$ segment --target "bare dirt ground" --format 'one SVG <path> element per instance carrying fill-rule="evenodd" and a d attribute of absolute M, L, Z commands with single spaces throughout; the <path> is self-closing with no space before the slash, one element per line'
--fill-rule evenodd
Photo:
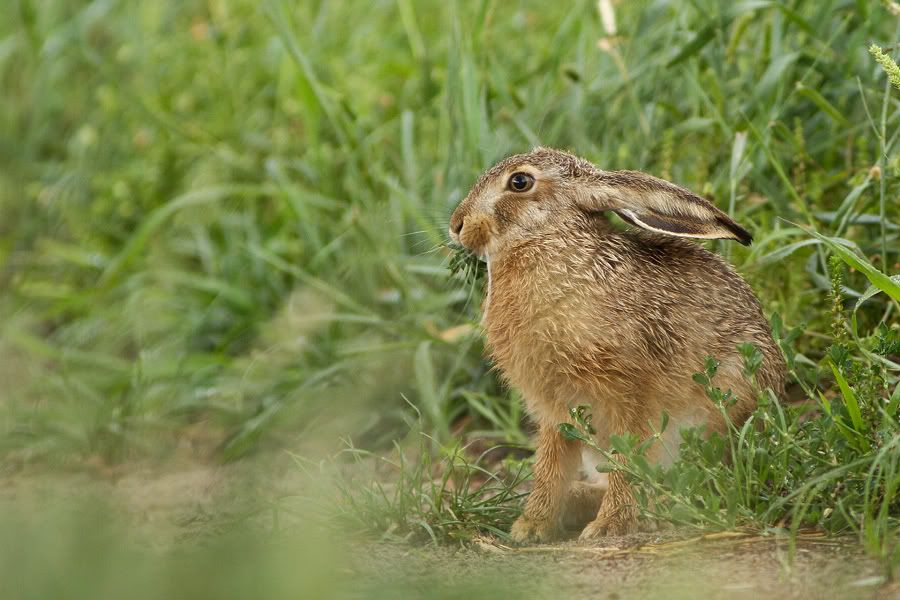
<path fill-rule="evenodd" d="M 609 539 L 603 547 L 589 547 L 572 542 L 540 547 L 510 548 L 494 540 L 484 540 L 466 549 L 370 546 L 364 554 L 370 558 L 357 567 L 360 574 L 373 577 L 395 577 L 399 568 L 410 583 L 420 579 L 420 589 L 425 595 L 435 576 L 445 580 L 496 582 L 524 597 L 573 597 L 617 599 L 636 598 L 691 598 L 900 598 L 900 584 L 885 582 L 877 567 L 848 542 L 808 539 L 800 543 L 793 561 L 789 561 L 787 543 L 768 538 L 733 533 L 718 536 L 675 539 L 678 533 L 666 537 L 638 535 Z"/>
<path fill-rule="evenodd" d="M 586 546 L 573 541 L 547 546 L 513 547 L 498 539 L 485 537 L 465 546 L 441 547 L 365 541 L 352 542 L 349 562 L 343 571 L 349 580 L 362 582 L 358 596 L 364 597 L 369 586 L 383 584 L 404 597 L 433 597 L 435 581 L 445 582 L 457 598 L 470 588 L 480 597 L 490 589 L 511 597 L 665 598 L 900 598 L 900 582 L 887 581 L 875 562 L 867 558 L 852 540 L 830 539 L 813 534 L 802 535 L 792 559 L 787 540 L 735 531 L 702 536 L 691 532 L 669 531 L 606 539 L 602 546 Z M 270 503 L 297 493 L 301 481 L 294 466 L 284 460 L 274 471 L 270 463 L 262 470 L 250 460 L 236 465 L 220 466 L 185 463 L 156 467 L 146 466 L 64 473 L 21 471 L 0 476 L 0 500 L 37 511 L 56 501 L 97 495 L 122 508 L 125 519 L 136 528 L 150 532 L 162 547 L 172 542 L 215 534 L 235 515 L 245 515 L 263 499 Z"/>

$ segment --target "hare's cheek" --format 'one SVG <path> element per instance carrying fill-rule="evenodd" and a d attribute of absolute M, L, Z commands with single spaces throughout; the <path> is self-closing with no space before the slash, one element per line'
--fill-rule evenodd
<path fill-rule="evenodd" d="M 467 248 L 479 254 L 483 253 L 492 236 L 495 232 L 495 225 L 493 219 L 487 215 L 479 214 L 467 216 L 459 236 L 460 243 Z"/>
<path fill-rule="evenodd" d="M 513 225 L 526 229 L 534 229 L 540 226 L 546 219 L 546 212 L 543 207 L 545 203 L 541 201 L 540 196 L 520 195 L 506 197 L 497 202 L 494 208 L 496 219 L 502 234 L 504 226 Z"/>
<path fill-rule="evenodd" d="M 526 215 L 527 209 L 527 202 L 518 197 L 505 197 L 496 202 L 494 208 L 494 212 L 498 223 L 520 223 Z"/>

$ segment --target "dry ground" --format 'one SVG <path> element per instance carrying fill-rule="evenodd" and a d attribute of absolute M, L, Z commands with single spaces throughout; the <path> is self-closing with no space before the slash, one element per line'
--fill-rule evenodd
<path fill-rule="evenodd" d="M 357 567 L 361 573 L 374 577 L 396 577 L 398 568 L 413 585 L 418 577 L 424 595 L 436 573 L 448 580 L 496 580 L 526 596 L 547 597 L 557 596 L 613 599 L 644 598 L 900 598 L 900 585 L 885 582 L 879 575 L 876 566 L 848 544 L 839 541 L 807 540 L 800 543 L 794 561 L 789 566 L 787 545 L 773 540 L 747 536 L 673 540 L 652 536 L 635 536 L 609 539 L 603 547 L 588 547 L 572 542 L 540 547 L 512 548 L 487 540 L 471 548 L 461 549 L 369 546 L 363 554 L 370 557 Z"/>
<path fill-rule="evenodd" d="M 900 583 L 885 581 L 878 569 L 850 540 L 828 539 L 812 534 L 802 536 L 792 562 L 787 541 L 740 532 L 701 535 L 673 531 L 608 539 L 600 548 L 575 542 L 516 548 L 494 538 L 483 538 L 465 547 L 437 547 L 366 541 L 352 542 L 349 558 L 342 570 L 348 581 L 360 583 L 357 593 L 362 598 L 373 585 L 396 590 L 398 595 L 432 597 L 436 579 L 465 597 L 465 590 L 500 590 L 519 597 L 675 598 L 900 598 Z M 253 460 L 223 467 L 186 462 L 164 466 L 130 466 L 113 469 L 94 468 L 62 474 L 51 471 L 7 473 L 0 480 L 0 501 L 19 510 L 40 511 L 44 507 L 94 496 L 121 507 L 128 526 L 148 534 L 161 550 L 174 542 L 216 534 L 236 519 L 257 519 L 261 528 L 271 526 L 264 510 L 254 516 L 254 507 L 291 502 L 303 481 L 288 459 L 274 467 L 269 459 L 264 466 Z"/>

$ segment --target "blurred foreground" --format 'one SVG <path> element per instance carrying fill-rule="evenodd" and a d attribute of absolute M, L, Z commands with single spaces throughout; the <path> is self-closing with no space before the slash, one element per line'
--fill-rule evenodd
<path fill-rule="evenodd" d="M 828 597 L 841 598 L 888 597 L 900 587 L 887 585 L 877 566 L 848 541 L 801 535 L 795 551 L 785 539 L 732 532 L 685 539 L 685 532 L 636 535 L 610 539 L 605 547 L 585 547 L 574 543 L 515 549 L 485 536 L 466 547 L 418 547 L 360 539 L 323 520 L 323 498 L 297 496 L 298 489 L 314 490 L 293 465 L 257 464 L 203 468 L 192 465 L 132 469 L 117 473 L 8 477 L 0 481 L 0 594 L 5 599 L 71 598 L 75 599 L 252 598 L 553 598 L 563 596 L 638 598 Z"/>

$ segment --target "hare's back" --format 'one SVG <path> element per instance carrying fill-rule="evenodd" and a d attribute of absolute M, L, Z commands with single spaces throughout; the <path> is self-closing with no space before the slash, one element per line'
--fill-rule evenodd
<path fill-rule="evenodd" d="M 768 348 L 774 345 L 759 302 L 749 285 L 725 260 L 694 242 L 642 232 L 630 231 L 617 234 L 615 239 L 608 239 L 595 250 L 600 253 L 615 252 L 622 266 L 598 276 L 597 299 L 610 320 L 616 326 L 629 331 L 648 353 L 648 357 L 660 360 L 674 360 L 684 353 L 716 356 L 737 353 L 736 345 L 744 341 Z"/>
<path fill-rule="evenodd" d="M 630 313 L 637 325 L 650 333 L 645 343 L 648 353 L 675 358 L 675 354 L 689 355 L 694 363 L 707 356 L 712 356 L 736 372 L 741 371 L 742 359 L 737 347 L 742 343 L 752 343 L 762 352 L 764 359 L 759 375 L 760 383 L 779 391 L 783 388 L 784 366 L 780 351 L 772 337 L 770 327 L 757 297 L 750 286 L 732 266 L 720 256 L 693 242 L 676 238 L 635 231 L 625 233 L 634 268 L 645 275 L 633 281 L 628 301 L 637 308 Z M 654 334 L 670 335 L 668 343 L 661 342 Z M 675 350 L 675 345 L 679 351 L 666 354 L 664 350 Z"/>

